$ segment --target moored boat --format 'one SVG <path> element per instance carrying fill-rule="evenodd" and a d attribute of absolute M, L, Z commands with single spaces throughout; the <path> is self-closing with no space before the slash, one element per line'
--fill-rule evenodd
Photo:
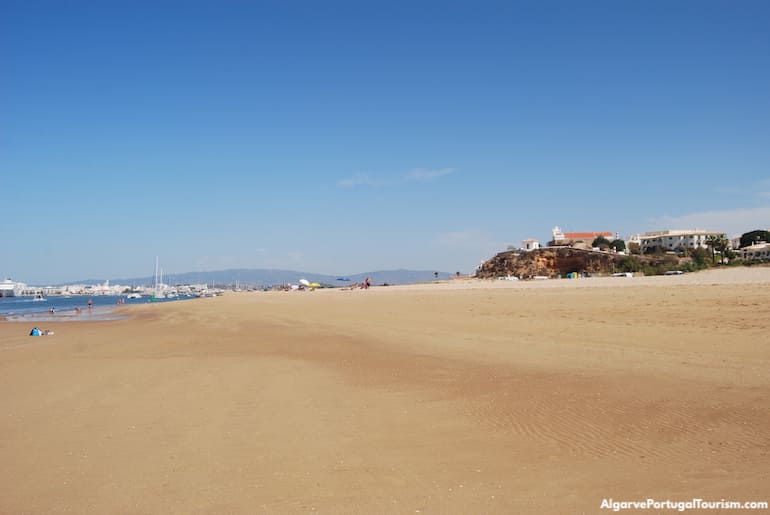
<path fill-rule="evenodd" d="M 0 297 L 15 297 L 16 283 L 10 279 L 4 279 L 0 284 Z"/>

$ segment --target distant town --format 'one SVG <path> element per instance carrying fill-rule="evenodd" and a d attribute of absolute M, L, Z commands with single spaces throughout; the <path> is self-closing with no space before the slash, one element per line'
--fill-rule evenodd
<path fill-rule="evenodd" d="M 33 286 L 18 282 L 6 279 L 0 283 L 0 297 L 37 296 L 98 296 L 105 295 L 137 297 L 144 296 L 171 298 L 178 296 L 215 296 L 218 290 L 204 284 L 182 285 L 169 285 L 161 283 L 151 286 L 129 286 L 117 284 L 110 284 L 109 280 L 99 284 L 88 285 L 84 284 L 60 286 Z"/>
<path fill-rule="evenodd" d="M 722 255 L 723 259 L 761 260 L 770 258 L 770 229 L 752 231 L 730 238 L 723 232 L 698 229 L 686 230 L 664 230 L 632 235 L 626 240 L 622 239 L 619 234 L 607 231 L 587 232 L 564 232 L 557 226 L 552 229 L 552 239 L 546 245 L 551 246 L 570 246 L 578 248 L 615 251 L 631 254 L 646 255 L 666 252 L 683 254 L 696 249 L 707 249 Z M 522 240 L 521 250 L 534 250 L 542 247 L 539 241 L 535 239 Z M 515 250 L 510 246 L 508 250 Z"/>

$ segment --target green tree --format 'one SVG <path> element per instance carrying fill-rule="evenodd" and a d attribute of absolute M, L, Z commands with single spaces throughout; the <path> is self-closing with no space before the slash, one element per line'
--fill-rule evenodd
<path fill-rule="evenodd" d="M 690 252 L 693 262 L 698 269 L 706 268 L 707 264 L 707 260 L 708 252 L 704 249 L 699 247 L 699 248 L 694 249 Z"/>
<path fill-rule="evenodd" d="M 592 243 L 592 247 L 597 247 L 603 250 L 605 250 L 610 247 L 610 241 L 606 238 L 602 236 L 600 236 L 594 239 Z"/>
<path fill-rule="evenodd" d="M 620 239 L 613 239 L 609 244 L 609 246 L 618 252 L 621 252 L 626 250 L 626 245 L 624 240 Z"/>

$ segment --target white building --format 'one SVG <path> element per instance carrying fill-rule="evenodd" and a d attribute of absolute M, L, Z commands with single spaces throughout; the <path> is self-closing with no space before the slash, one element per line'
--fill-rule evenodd
<path fill-rule="evenodd" d="M 687 249 L 708 248 L 706 242 L 709 236 L 726 236 L 721 232 L 709 231 L 697 229 L 692 230 L 671 230 L 648 232 L 639 236 L 640 245 L 642 254 L 658 251 L 666 252 L 678 249 Z"/>
<path fill-rule="evenodd" d="M 760 242 L 740 249 L 740 255 L 743 260 L 770 260 L 770 243 Z"/>
<path fill-rule="evenodd" d="M 538 240 L 534 239 L 524 239 L 526 240 L 522 240 L 522 249 L 526 251 L 530 251 L 535 250 L 540 248 L 540 243 Z"/>

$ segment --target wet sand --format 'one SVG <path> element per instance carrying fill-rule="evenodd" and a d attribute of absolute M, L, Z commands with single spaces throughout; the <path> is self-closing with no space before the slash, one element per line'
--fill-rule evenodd
<path fill-rule="evenodd" d="M 602 499 L 627 500 L 770 500 L 770 268 L 750 268 L 651 278 L 612 278 L 529 282 L 471 281 L 350 291 L 232 293 L 218 298 L 122 308 L 128 319 L 90 322 L 49 322 L 39 327 L 56 331 L 54 336 L 30 338 L 28 323 L 0 323 L 0 513 L 177 514 L 262 513 L 600 513 Z"/>

